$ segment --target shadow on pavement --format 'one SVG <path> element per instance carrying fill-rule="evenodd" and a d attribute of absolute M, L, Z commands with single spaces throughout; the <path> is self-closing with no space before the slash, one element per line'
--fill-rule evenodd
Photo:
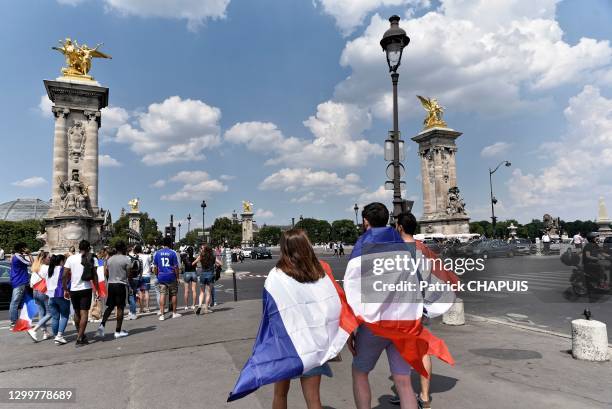
<path fill-rule="evenodd" d="M 483 348 L 479 349 L 470 349 L 469 352 L 476 355 L 485 357 L 490 358 L 504 360 L 513 360 L 536 359 L 542 359 L 542 355 L 537 351 L 517 349 L 489 348 Z"/>

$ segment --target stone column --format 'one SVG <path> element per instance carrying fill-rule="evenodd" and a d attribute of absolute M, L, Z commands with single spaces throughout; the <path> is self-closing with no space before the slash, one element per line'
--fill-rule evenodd
<path fill-rule="evenodd" d="M 91 207 L 94 215 L 96 215 L 98 211 L 98 131 L 99 127 L 100 111 L 84 111 L 84 114 L 87 120 L 86 132 L 85 151 L 83 166 L 83 181 L 88 187 L 88 191 Z"/>
<path fill-rule="evenodd" d="M 423 151 L 419 154 L 421 161 L 421 172 L 423 200 L 423 216 L 426 217 L 432 212 L 431 182 L 429 178 L 428 161 L 428 151 Z"/>
<path fill-rule="evenodd" d="M 68 108 L 57 107 L 53 106 L 52 111 L 55 117 L 54 142 L 53 154 L 52 189 L 52 210 L 57 212 L 60 208 L 61 196 L 61 183 L 68 179 L 68 158 L 67 131 L 66 127 L 67 121 L 67 117 L 70 112 Z"/>

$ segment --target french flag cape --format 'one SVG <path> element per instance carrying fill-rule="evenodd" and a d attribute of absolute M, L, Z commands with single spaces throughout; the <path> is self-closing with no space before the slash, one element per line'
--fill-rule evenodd
<path fill-rule="evenodd" d="M 334 278 L 328 264 L 321 262 L 326 276 L 313 283 L 300 283 L 276 268 L 272 269 L 265 282 L 263 294 L 263 314 L 251 356 L 242 370 L 233 391 L 229 395 L 228 402 L 242 398 L 264 385 L 287 379 L 295 378 L 337 356 L 343 348 L 349 336 L 358 324 L 348 305 L 343 291 Z"/>
<path fill-rule="evenodd" d="M 442 314 L 448 310 L 454 301 L 456 295 L 451 291 L 416 291 L 411 294 L 415 301 L 408 302 L 404 299 L 387 299 L 383 302 L 370 302 L 361 299 L 364 292 L 362 285 L 362 261 L 366 263 L 378 254 L 384 253 L 388 256 L 401 251 L 410 251 L 415 260 L 433 259 L 438 257 L 421 242 L 411 243 L 404 243 L 398 232 L 389 226 L 369 229 L 359 238 L 352 251 L 344 277 L 344 288 L 347 300 L 360 324 L 367 326 L 374 334 L 391 340 L 404 359 L 423 376 L 429 376 L 422 363 L 423 355 L 433 355 L 454 366 L 454 361 L 444 341 L 436 337 L 423 327 L 421 320 L 426 307 L 428 317 L 433 317 Z M 431 265 L 424 263 L 419 265 L 418 273 L 409 277 L 419 290 L 418 281 L 424 281 L 429 283 L 444 282 L 457 283 L 457 276 L 435 264 Z M 398 294 L 389 295 L 396 298 Z M 384 292 L 383 297 L 388 295 Z"/>
<path fill-rule="evenodd" d="M 32 326 L 32 321 L 34 317 L 38 314 L 38 307 L 34 299 L 30 293 L 26 291 L 23 298 L 23 307 L 21 308 L 19 316 L 12 330 L 13 332 L 24 331 L 29 330 Z"/>
<path fill-rule="evenodd" d="M 105 281 L 104 260 L 98 260 L 98 264 L 97 271 L 98 280 L 97 285 L 93 281 L 95 291 L 99 297 L 104 298 L 108 296 L 107 287 Z"/>

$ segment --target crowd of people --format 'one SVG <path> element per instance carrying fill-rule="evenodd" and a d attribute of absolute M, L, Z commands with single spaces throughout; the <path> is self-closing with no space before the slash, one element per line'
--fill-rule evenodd
<path fill-rule="evenodd" d="M 107 321 L 113 314 L 116 321 L 114 338 L 126 337 L 129 333 L 123 328 L 124 312 L 128 307 L 127 320 L 135 320 L 139 315 L 152 311 L 151 292 L 156 300 L 158 320 L 181 317 L 177 305 L 178 287 L 180 282 L 184 283 L 185 310 L 192 309 L 198 314 L 212 312 L 216 303 L 214 299 L 214 284 L 221 270 L 220 248 L 214 249 L 206 245 L 201 246 L 196 257 L 193 247 L 189 247 L 179 254 L 172 249 L 172 239 L 166 236 L 160 249 L 144 248 L 140 245 L 130 246 L 121 240 L 112 247 L 104 247 L 95 254 L 87 240 L 80 241 L 78 250 L 71 248 L 67 254 L 52 254 L 41 250 L 34 259 L 24 242 L 16 243 L 11 261 L 10 281 L 13 289 L 10 305 L 10 330 L 14 329 L 27 294 L 36 302 L 39 319 L 35 326 L 27 330 L 27 334 L 36 342 L 53 338 L 56 344 L 62 345 L 67 343 L 64 333 L 69 322 L 73 322 L 77 329 L 76 346 L 89 344 L 85 333 L 88 322 L 99 323 L 96 335 L 104 338 Z M 200 286 L 200 294 L 196 298 L 198 282 Z M 191 306 L 188 301 L 190 293 L 192 297 Z"/>

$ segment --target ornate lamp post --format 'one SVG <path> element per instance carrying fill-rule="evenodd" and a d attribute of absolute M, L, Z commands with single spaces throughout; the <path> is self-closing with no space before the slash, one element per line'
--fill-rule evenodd
<path fill-rule="evenodd" d="M 392 161 L 393 173 L 392 183 L 393 189 L 393 216 L 397 217 L 402 210 L 401 185 L 400 141 L 400 136 L 398 118 L 398 104 L 397 87 L 399 76 L 397 70 L 400 66 L 403 48 L 409 44 L 410 40 L 405 31 L 399 27 L 400 16 L 394 15 L 389 18 L 390 23 L 390 27 L 384 34 L 380 42 L 381 47 L 385 52 L 393 87 L 393 124 L 392 139 L 385 142 L 385 146 L 392 145 L 392 155 L 385 155 L 387 160 Z"/>
<path fill-rule="evenodd" d="M 511 166 L 511 162 L 505 160 L 501 162 L 492 170 L 489 167 L 490 185 L 490 193 L 491 207 L 492 217 L 491 215 L 493 232 L 492 234 L 494 238 L 496 234 L 496 217 L 494 213 L 494 206 L 497 202 L 497 199 L 493 196 L 492 183 L 492 174 L 495 173 L 502 164 L 506 166 L 506 167 L 510 167 Z"/>
<path fill-rule="evenodd" d="M 178 226 L 178 240 L 176 240 L 180 242 L 181 236 L 181 224 L 179 221 Z"/>
<path fill-rule="evenodd" d="M 358 222 L 358 212 L 359 208 L 356 202 L 353 209 L 355 212 L 355 223 L 356 225 L 360 224 Z"/>
<path fill-rule="evenodd" d="M 205 228 L 205 210 L 207 206 L 207 205 L 204 199 L 201 204 L 203 218 L 202 223 L 202 236 L 204 241 L 206 238 L 205 234 L 204 236 Z"/>
<path fill-rule="evenodd" d="M 188 225 L 188 229 L 187 233 L 191 232 L 190 231 L 190 228 L 191 216 L 189 213 L 187 217 Z"/>

